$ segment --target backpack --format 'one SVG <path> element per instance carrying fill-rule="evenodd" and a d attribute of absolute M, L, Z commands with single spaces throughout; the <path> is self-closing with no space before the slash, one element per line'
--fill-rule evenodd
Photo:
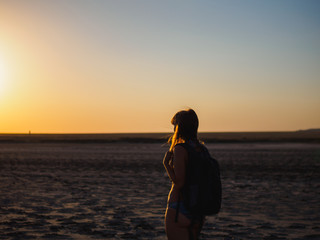
<path fill-rule="evenodd" d="M 186 170 L 186 177 L 185 184 L 181 191 L 183 198 L 183 202 L 187 210 L 194 216 L 207 216 L 216 214 L 220 211 L 221 205 L 221 201 L 222 191 L 220 175 L 220 168 L 217 160 L 212 157 L 211 156 L 207 148 L 201 144 L 196 145 L 201 151 L 195 147 L 188 143 L 179 144 L 187 150 L 188 154 L 188 162 Z"/>

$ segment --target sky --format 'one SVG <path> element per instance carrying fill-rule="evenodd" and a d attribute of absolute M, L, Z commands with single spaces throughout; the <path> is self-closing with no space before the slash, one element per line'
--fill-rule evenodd
<path fill-rule="evenodd" d="M 251 0 L 218 1 L 210 0 L 191 1 L 145 0 L 90 1 L 86 0 L 27 0 L 0 0 L 0 133 L 111 133 L 134 132 L 169 132 L 173 129 L 169 121 L 177 111 L 191 107 L 197 112 L 200 122 L 199 131 L 209 132 L 255 131 L 290 131 L 320 127 L 320 1 L 272 0 L 259 1 Z"/>

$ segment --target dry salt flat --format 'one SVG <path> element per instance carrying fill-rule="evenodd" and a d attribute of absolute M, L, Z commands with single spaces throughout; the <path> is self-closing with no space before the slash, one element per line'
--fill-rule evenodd
<path fill-rule="evenodd" d="M 163 219 L 170 183 L 162 166 L 162 158 L 168 146 L 157 143 L 109 143 L 105 144 L 91 143 L 0 143 L 0 239 L 165 239 Z M 272 144 L 244 143 L 242 144 L 208 144 L 209 151 L 218 159 L 221 166 L 223 189 L 223 204 L 221 212 L 218 216 L 208 217 L 200 239 L 320 239 L 320 144 Z"/>

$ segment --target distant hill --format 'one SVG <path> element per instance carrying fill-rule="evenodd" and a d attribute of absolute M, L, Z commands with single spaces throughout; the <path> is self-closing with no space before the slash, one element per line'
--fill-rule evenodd
<path fill-rule="evenodd" d="M 296 132 L 320 132 L 320 128 L 314 128 L 312 129 L 299 130 Z"/>

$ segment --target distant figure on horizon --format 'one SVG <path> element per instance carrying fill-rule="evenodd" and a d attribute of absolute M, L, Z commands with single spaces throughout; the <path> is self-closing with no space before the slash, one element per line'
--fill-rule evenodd
<path fill-rule="evenodd" d="M 169 240 L 186 239 L 198 239 L 201 230 L 205 219 L 205 217 L 201 215 L 193 215 L 186 209 L 181 192 L 186 180 L 186 174 L 188 163 L 188 152 L 185 145 L 186 143 L 197 151 L 201 151 L 204 147 L 197 137 L 198 125 L 199 125 L 198 118 L 194 110 L 190 109 L 187 110 L 179 111 L 172 118 L 171 122 L 174 126 L 174 132 L 169 141 L 171 144 L 170 150 L 164 155 L 163 164 L 169 177 L 172 182 L 172 186 L 168 196 L 168 201 L 165 216 L 165 228 L 167 236 Z"/>

